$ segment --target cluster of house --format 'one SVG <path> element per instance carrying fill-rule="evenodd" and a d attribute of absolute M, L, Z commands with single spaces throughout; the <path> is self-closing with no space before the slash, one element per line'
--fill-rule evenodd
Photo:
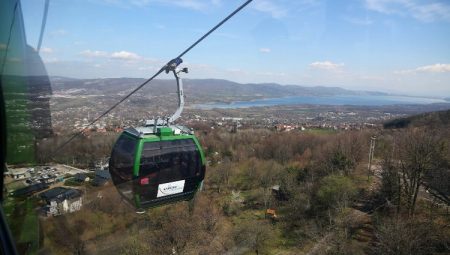
<path fill-rule="evenodd" d="M 49 189 L 52 182 L 41 181 L 39 182 L 33 183 L 23 188 L 17 190 L 12 193 L 14 196 L 27 197 L 37 193 L 44 203 L 41 211 L 47 216 L 55 216 L 80 210 L 82 208 L 83 198 L 83 193 L 80 189 L 65 187 L 57 187 Z M 85 182 L 89 182 L 94 186 L 102 186 L 108 183 L 111 179 L 111 177 L 108 170 L 96 170 L 91 181 L 92 174 L 82 173 L 77 173 L 71 177 L 68 177 L 73 181 L 81 183 Z M 20 179 L 27 178 L 27 180 L 34 177 L 30 176 L 21 177 Z M 29 175 L 31 171 L 26 171 Z M 45 170 L 51 170 L 50 168 Z M 47 172 L 46 175 L 50 175 Z M 59 178 L 57 176 L 53 178 Z"/>
<path fill-rule="evenodd" d="M 42 200 L 47 204 L 42 208 L 45 215 L 50 216 L 55 216 L 80 210 L 82 206 L 82 196 L 83 194 L 81 190 L 73 188 L 61 187 L 58 187 L 51 189 L 44 192 L 39 195 Z M 108 170 L 97 170 L 93 179 L 91 183 L 95 186 L 103 186 L 111 180 L 111 177 Z M 81 183 L 90 181 L 90 177 L 84 173 L 78 173 L 72 178 L 77 182 Z"/>
<path fill-rule="evenodd" d="M 80 210 L 82 206 L 82 191 L 78 189 L 69 188 L 61 187 L 58 187 L 51 189 L 44 192 L 39 195 L 42 200 L 47 204 L 42 208 L 46 216 L 55 216 Z"/>
<path fill-rule="evenodd" d="M 278 124 L 274 126 L 276 130 L 281 132 L 282 131 L 289 132 L 297 129 L 298 130 L 304 131 L 307 129 L 303 126 L 297 125 L 295 125 Z"/>

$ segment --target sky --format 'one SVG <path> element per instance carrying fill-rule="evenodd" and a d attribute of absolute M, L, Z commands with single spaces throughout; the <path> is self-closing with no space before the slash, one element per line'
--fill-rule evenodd
<path fill-rule="evenodd" d="M 370 90 L 419 96 L 450 97 L 450 0 L 353 0 L 346 1 L 294 0 L 255 0 L 185 56 L 183 65 L 190 69 L 185 78 L 204 78 L 225 79 L 242 83 L 273 83 L 309 86 L 335 86 L 356 90 Z M 176 56 L 241 4 L 244 0 L 51 0 L 41 54 L 50 75 L 64 76 L 77 78 L 150 77 L 165 63 Z M 37 45 L 45 0 L 21 0 L 28 42 L 33 48 Z"/>

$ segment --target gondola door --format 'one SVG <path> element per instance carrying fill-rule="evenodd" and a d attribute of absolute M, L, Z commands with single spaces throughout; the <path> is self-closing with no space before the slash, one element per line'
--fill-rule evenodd
<path fill-rule="evenodd" d="M 135 193 L 137 202 L 143 207 L 152 206 L 168 202 L 191 199 L 196 191 L 200 182 L 203 180 L 204 172 L 201 160 L 200 152 L 193 139 L 177 139 L 173 140 L 144 142 L 142 148 L 139 173 L 135 181 Z"/>

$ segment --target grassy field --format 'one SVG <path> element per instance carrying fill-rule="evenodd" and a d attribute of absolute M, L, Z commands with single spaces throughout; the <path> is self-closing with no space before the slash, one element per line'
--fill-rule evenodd
<path fill-rule="evenodd" d="M 25 204 L 26 209 L 26 213 L 24 218 L 22 227 L 18 243 L 24 243 L 29 244 L 28 254 L 34 254 L 38 251 L 39 247 L 39 219 L 36 211 L 35 210 L 36 205 L 36 201 L 32 199 L 28 199 Z"/>

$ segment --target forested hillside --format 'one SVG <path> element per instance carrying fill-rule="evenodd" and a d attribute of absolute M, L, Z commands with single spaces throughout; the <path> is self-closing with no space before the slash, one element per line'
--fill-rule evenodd
<path fill-rule="evenodd" d="M 48 252 L 55 254 L 63 254 L 77 250 L 92 254 L 337 254 L 449 254 L 450 238 L 448 204 L 432 195 L 435 187 L 448 185 L 449 161 L 449 137 L 447 129 L 431 128 L 329 132 L 299 131 L 283 132 L 267 129 L 245 129 L 232 133 L 224 129 L 212 129 L 201 122 L 193 125 L 205 150 L 208 162 L 207 173 L 203 190 L 192 204 L 185 202 L 148 210 L 144 215 L 137 215 L 130 206 L 123 201 L 111 185 L 106 190 L 86 185 L 89 194 L 102 194 L 100 200 L 93 195 L 87 198 L 88 204 L 83 210 L 65 218 L 54 218 L 43 221 Z M 76 159 L 107 156 L 114 139 L 112 134 L 97 137 L 83 138 L 62 154 L 59 160 L 68 160 L 70 154 Z M 367 165 L 370 137 L 376 135 L 375 157 L 369 172 Z M 440 178 L 430 179 L 431 175 Z"/>
<path fill-rule="evenodd" d="M 387 122 L 384 125 L 385 128 L 395 128 L 418 127 L 432 127 L 449 128 L 450 124 L 450 109 L 445 111 L 441 111 L 419 114 L 421 115 L 415 115 L 408 117 L 399 119 L 395 119 Z"/>

